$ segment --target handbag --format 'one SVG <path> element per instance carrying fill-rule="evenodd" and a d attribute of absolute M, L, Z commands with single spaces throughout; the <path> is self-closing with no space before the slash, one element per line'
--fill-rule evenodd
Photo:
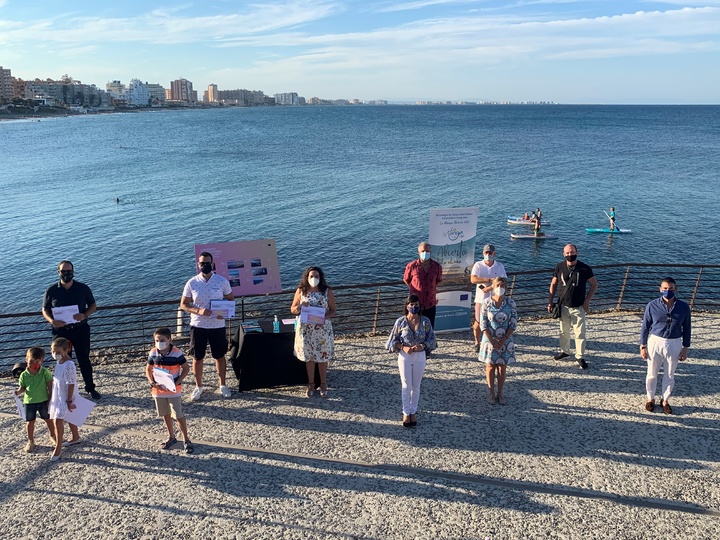
<path fill-rule="evenodd" d="M 562 309 L 562 302 L 558 300 L 553 306 L 551 310 L 550 315 L 552 319 L 558 319 L 561 317 Z"/>

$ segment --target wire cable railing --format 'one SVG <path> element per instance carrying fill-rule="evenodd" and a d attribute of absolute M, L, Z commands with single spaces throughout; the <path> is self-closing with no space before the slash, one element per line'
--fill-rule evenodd
<path fill-rule="evenodd" d="M 642 311 L 649 300 L 658 296 L 661 279 L 666 276 L 675 277 L 679 288 L 679 297 L 689 303 L 693 311 L 720 313 L 720 265 L 626 263 L 596 266 L 592 267 L 599 285 L 591 304 L 591 311 Z M 144 356 L 151 342 L 154 330 L 160 326 L 170 327 L 174 333 L 174 341 L 181 346 L 187 339 L 190 317 L 179 309 L 178 300 L 104 306 L 100 305 L 90 320 L 92 356 L 111 363 L 115 357 L 127 357 L 128 353 Z M 402 314 L 408 287 L 401 281 L 334 286 L 338 314 L 333 320 L 335 335 L 349 337 L 387 333 L 398 316 Z M 14 363 L 24 360 L 25 349 L 34 345 L 44 346 L 49 351 L 50 327 L 38 311 L 20 313 L 0 314 L 0 372 L 5 373 Z M 552 268 L 508 273 L 508 293 L 516 302 L 520 317 L 545 317 Z M 226 322 L 227 333 L 232 335 L 241 321 L 272 318 L 289 318 L 294 289 L 269 294 L 236 299 L 237 318 Z M 440 290 L 475 290 L 467 278 L 452 282 L 445 280 Z"/>

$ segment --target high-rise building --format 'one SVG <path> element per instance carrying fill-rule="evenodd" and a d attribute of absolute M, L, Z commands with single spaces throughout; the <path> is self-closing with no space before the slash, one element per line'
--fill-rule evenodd
<path fill-rule="evenodd" d="M 243 89 L 236 89 L 232 90 L 218 90 L 218 101 L 224 104 L 235 105 L 247 107 L 252 106 L 262 106 L 266 104 L 265 99 L 266 97 L 262 91 L 254 91 Z"/>
<path fill-rule="evenodd" d="M 208 86 L 207 95 L 207 99 L 206 101 L 210 103 L 214 103 L 219 101 L 218 96 L 218 88 L 216 84 L 211 84 Z"/>
<path fill-rule="evenodd" d="M 2 99 L 9 100 L 13 98 L 14 84 L 10 69 L 5 69 L 0 65 L 0 98 Z"/>
<path fill-rule="evenodd" d="M 153 104 L 160 104 L 165 102 L 166 98 L 166 89 L 159 84 L 153 83 L 146 83 L 149 98 Z"/>
<path fill-rule="evenodd" d="M 106 83 L 106 91 L 111 94 L 115 98 L 120 98 L 125 96 L 126 90 L 125 85 L 121 83 L 122 82 L 118 80 L 114 80 Z"/>
<path fill-rule="evenodd" d="M 175 101 L 181 101 L 192 102 L 197 100 L 197 93 L 193 90 L 193 86 L 191 82 L 183 78 L 171 81 L 170 88 L 170 100 Z"/>
<path fill-rule="evenodd" d="M 289 93 L 282 93 L 274 95 L 276 105 L 299 105 L 298 94 L 294 92 Z"/>
<path fill-rule="evenodd" d="M 129 84 L 126 95 L 127 104 L 133 106 L 141 106 L 145 107 L 149 105 L 150 99 L 147 84 L 138 79 L 132 79 Z"/>

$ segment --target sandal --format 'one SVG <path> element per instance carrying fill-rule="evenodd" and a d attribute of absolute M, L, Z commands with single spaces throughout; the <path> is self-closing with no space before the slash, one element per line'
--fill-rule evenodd
<path fill-rule="evenodd" d="M 326 385 L 321 385 L 320 391 L 319 393 L 320 397 L 325 398 L 327 397 L 327 389 Z"/>
<path fill-rule="evenodd" d="M 170 438 L 161 444 L 161 449 L 167 450 L 171 448 L 173 445 L 177 443 L 177 439 L 174 437 L 170 437 Z"/>
<path fill-rule="evenodd" d="M 190 454 L 194 452 L 194 448 L 191 442 L 189 441 L 185 441 L 184 444 L 184 449 L 187 454 Z"/>
<path fill-rule="evenodd" d="M 314 383 L 310 383 L 305 393 L 305 396 L 308 398 L 312 397 L 312 396 L 314 392 Z"/>

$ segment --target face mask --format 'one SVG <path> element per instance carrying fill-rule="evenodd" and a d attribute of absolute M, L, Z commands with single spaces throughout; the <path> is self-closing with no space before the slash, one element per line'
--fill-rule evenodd
<path fill-rule="evenodd" d="M 498 296 L 502 296 L 505 294 L 506 290 L 506 289 L 502 287 L 498 287 L 497 289 L 496 287 L 496 293 Z"/>
<path fill-rule="evenodd" d="M 74 274 L 75 273 L 71 270 L 67 271 L 61 271 L 61 281 L 67 283 L 73 280 Z"/>
<path fill-rule="evenodd" d="M 669 290 L 665 290 L 661 291 L 662 297 L 666 299 L 671 299 L 675 297 L 675 291 L 673 290 L 667 289 Z"/>
<path fill-rule="evenodd" d="M 420 313 L 421 309 L 420 306 L 408 306 L 408 312 L 411 314 L 416 314 Z"/>
<path fill-rule="evenodd" d="M 319 285 L 320 281 L 320 279 L 316 277 L 313 277 L 308 279 L 308 283 L 309 283 L 311 287 L 316 287 Z"/>
<path fill-rule="evenodd" d="M 426 261 L 429 260 L 431 255 L 430 252 L 421 252 L 420 254 L 420 258 L 422 261 Z"/>
<path fill-rule="evenodd" d="M 167 347 L 168 343 L 169 342 L 163 341 L 155 341 L 155 345 L 158 350 L 163 350 Z"/>
<path fill-rule="evenodd" d="M 51 356 L 57 361 L 59 361 L 63 358 L 63 354 L 59 353 L 55 353 Z"/>
<path fill-rule="evenodd" d="M 212 271 L 212 263 L 201 263 L 200 267 L 203 274 L 210 274 Z"/>
<path fill-rule="evenodd" d="M 575 254 L 576 255 L 571 255 L 565 256 L 565 260 L 568 262 L 573 262 L 577 260 L 577 255 Z"/>
<path fill-rule="evenodd" d="M 495 260 L 495 256 L 493 255 L 485 254 L 484 256 L 484 260 L 488 262 L 491 262 Z"/>

